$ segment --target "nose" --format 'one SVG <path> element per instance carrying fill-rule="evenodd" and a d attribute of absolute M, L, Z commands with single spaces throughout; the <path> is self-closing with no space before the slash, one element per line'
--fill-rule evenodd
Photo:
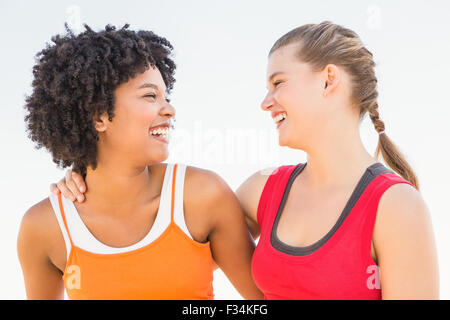
<path fill-rule="evenodd" d="M 274 102 L 273 96 L 272 96 L 270 92 L 269 91 L 261 103 L 261 105 L 260 106 L 263 111 L 269 111 L 272 106 L 273 106 Z"/>
<path fill-rule="evenodd" d="M 161 115 L 164 117 L 170 118 L 169 119 L 174 117 L 176 112 L 174 107 L 168 102 L 167 102 L 161 110 Z"/>

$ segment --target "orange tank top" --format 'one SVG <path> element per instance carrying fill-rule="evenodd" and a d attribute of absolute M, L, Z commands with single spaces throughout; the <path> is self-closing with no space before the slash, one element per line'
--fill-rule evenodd
<path fill-rule="evenodd" d="M 167 164 L 160 200 L 160 206 L 154 223 L 148 235 L 138 243 L 125 248 L 109 247 L 99 241 L 91 234 L 78 215 L 72 202 L 60 195 L 49 196 L 65 240 L 68 258 L 63 276 L 64 285 L 69 299 L 177 299 L 181 300 L 214 299 L 212 286 L 214 266 L 209 243 L 201 243 L 192 239 L 184 223 L 183 202 L 183 190 L 185 166 Z M 180 181 L 176 184 L 178 177 Z"/>

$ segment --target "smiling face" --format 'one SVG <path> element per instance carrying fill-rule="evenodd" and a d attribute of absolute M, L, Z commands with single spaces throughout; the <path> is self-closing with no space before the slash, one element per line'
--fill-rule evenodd
<path fill-rule="evenodd" d="M 326 122 L 325 112 L 326 108 L 324 96 L 325 79 L 322 73 L 313 71 L 309 65 L 301 62 L 296 55 L 299 49 L 299 45 L 295 43 L 280 48 L 274 51 L 269 58 L 267 70 L 267 84 L 268 92 L 261 104 L 261 108 L 265 111 L 269 111 L 276 124 L 279 135 L 279 145 L 304 150 L 313 138 L 315 134 Z"/>
<path fill-rule="evenodd" d="M 160 72 L 157 68 L 150 67 L 149 69 L 117 87 L 114 93 L 115 100 L 114 117 L 110 122 L 105 115 L 101 116 L 101 121 L 96 122 L 96 127 L 99 132 L 99 150 L 110 157 L 118 156 L 138 166 L 143 166 L 164 161 L 168 156 L 168 132 L 170 128 L 170 120 L 175 114 L 174 108 L 168 103 L 166 87 Z"/>

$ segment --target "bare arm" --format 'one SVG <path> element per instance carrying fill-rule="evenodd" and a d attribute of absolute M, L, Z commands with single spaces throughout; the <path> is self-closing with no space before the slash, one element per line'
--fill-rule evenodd
<path fill-rule="evenodd" d="M 193 173 L 193 169 L 189 168 L 186 174 L 187 179 L 190 180 L 186 187 L 197 192 L 188 194 L 189 201 L 203 217 L 209 221 L 210 231 L 208 237 L 210 242 L 212 255 L 215 261 L 244 299 L 263 299 L 263 294 L 254 283 L 251 272 L 251 261 L 255 246 L 250 234 L 246 226 L 243 213 L 238 200 L 236 196 L 226 183 L 217 175 L 211 171 L 195 169 L 197 172 Z"/>
<path fill-rule="evenodd" d="M 373 239 L 379 267 L 383 299 L 439 299 L 439 276 L 437 254 L 430 216 L 427 208 L 419 192 L 407 184 L 397 184 L 388 189 L 382 197 L 380 201 L 374 228 Z"/>
<path fill-rule="evenodd" d="M 255 240 L 259 237 L 260 232 L 260 228 L 257 221 L 257 211 L 261 195 L 267 180 L 269 178 L 270 174 L 275 168 L 268 168 L 255 173 L 242 183 L 240 187 L 236 190 L 236 194 L 243 210 L 247 227 L 250 232 Z"/>
<path fill-rule="evenodd" d="M 51 232 L 49 232 L 49 208 L 51 211 L 51 206 L 48 199 L 46 199 L 29 209 L 24 216 L 22 220 L 17 241 L 17 249 L 19 258 L 23 273 L 27 297 L 29 299 L 64 299 L 64 286 L 61 271 L 52 263 L 48 253 L 50 248 L 49 243 Z"/>

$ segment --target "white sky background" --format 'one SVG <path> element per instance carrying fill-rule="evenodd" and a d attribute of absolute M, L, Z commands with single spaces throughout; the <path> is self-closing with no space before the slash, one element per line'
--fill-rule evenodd
<path fill-rule="evenodd" d="M 297 26 L 329 20 L 350 28 L 357 32 L 376 58 L 380 97 L 379 102 L 381 119 L 385 122 L 387 133 L 406 155 L 420 179 L 422 194 L 430 208 L 439 254 L 442 299 L 450 299 L 450 235 L 449 175 L 448 165 L 450 161 L 449 140 L 450 92 L 448 82 L 450 67 L 450 3 L 445 1 L 170 1 L 130 1 L 114 3 L 110 1 L 0 1 L 0 141 L 1 145 L 0 188 L 1 207 L 0 212 L 0 299 L 25 299 L 22 275 L 16 252 L 16 238 L 21 217 L 28 208 L 48 195 L 50 183 L 58 180 L 64 173 L 53 164 L 46 150 L 35 150 L 26 135 L 23 117 L 24 95 L 30 93 L 34 56 L 54 34 L 64 32 L 64 21 L 68 21 L 75 29 L 80 23 L 88 23 L 95 31 L 109 23 L 120 27 L 129 22 L 131 29 L 149 29 L 169 39 L 175 48 L 175 60 L 177 64 L 176 83 L 170 100 L 177 111 L 175 132 L 169 162 L 177 161 L 213 170 L 220 174 L 234 190 L 253 172 L 271 165 L 295 164 L 306 160 L 304 152 L 278 147 L 276 131 L 269 114 L 261 111 L 259 105 L 266 92 L 265 75 L 268 49 L 280 36 Z M 220 271 L 216 270 L 214 283 L 216 299 L 241 299 Z M 376 149 L 377 135 L 367 117 L 362 124 L 361 130 L 364 142 L 370 153 Z"/>

